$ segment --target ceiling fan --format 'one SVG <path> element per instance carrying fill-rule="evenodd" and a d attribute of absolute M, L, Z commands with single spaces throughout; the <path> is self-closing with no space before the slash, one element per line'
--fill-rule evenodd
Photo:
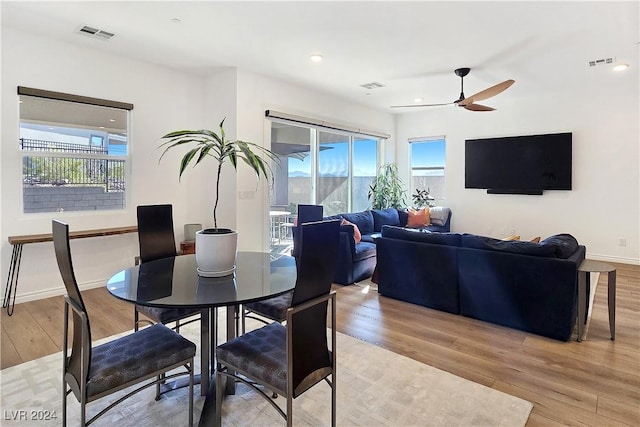
<path fill-rule="evenodd" d="M 423 104 L 416 104 L 391 106 L 391 108 L 422 107 L 456 105 L 471 111 L 492 111 L 496 109 L 484 105 L 476 104 L 475 102 L 489 98 L 499 94 L 512 85 L 515 81 L 510 79 L 486 89 L 468 97 L 465 97 L 464 92 L 464 77 L 470 72 L 470 68 L 459 68 L 454 71 L 454 73 L 461 78 L 461 92 L 458 99 L 449 103 Z"/>

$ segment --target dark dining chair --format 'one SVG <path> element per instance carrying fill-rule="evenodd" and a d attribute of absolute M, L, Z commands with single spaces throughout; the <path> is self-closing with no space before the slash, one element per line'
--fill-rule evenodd
<path fill-rule="evenodd" d="M 336 368 L 335 291 L 331 291 L 337 258 L 340 221 L 325 221 L 300 225 L 301 241 L 296 283 L 291 303 L 286 315 L 286 325 L 275 322 L 249 332 L 218 346 L 216 350 L 217 369 L 216 374 L 216 425 L 221 425 L 224 381 L 241 381 L 264 397 L 284 418 L 288 427 L 293 425 L 293 400 L 324 379 L 331 387 L 331 414 L 332 426 L 336 426 Z M 258 385 L 286 397 L 286 412 L 281 409 Z M 331 300 L 331 346 L 327 344 L 327 308 Z"/>
<path fill-rule="evenodd" d="M 177 255 L 173 223 L 172 204 L 161 204 L 159 205 L 142 205 L 137 207 L 137 219 L 140 254 L 140 262 L 144 263 Z M 181 321 L 201 313 L 199 309 L 173 308 L 164 308 L 135 305 L 134 310 L 134 330 L 138 331 L 140 322 L 169 324 L 175 321 L 175 330 L 179 332 L 179 327 L 200 319 L 194 318 L 181 323 Z M 153 321 L 140 320 L 139 312 L 144 314 Z"/>
<path fill-rule="evenodd" d="M 62 425 L 66 427 L 67 415 L 67 396 L 72 392 L 81 405 L 79 425 L 83 426 L 88 425 L 108 411 L 134 394 L 156 384 L 156 401 L 160 396 L 160 383 L 167 379 L 189 374 L 189 406 L 188 417 L 189 427 L 193 422 L 193 365 L 196 345 L 165 326 L 157 324 L 93 348 L 89 317 L 75 278 L 69 243 L 69 226 L 54 219 L 52 223 L 54 248 L 58 265 L 66 290 L 64 309 L 63 354 L 63 382 Z M 86 404 L 142 382 L 145 383 L 120 398 L 86 421 Z M 71 307 L 73 328 L 71 354 L 68 353 L 69 317 L 69 307 Z M 166 373 L 184 366 L 185 372 Z"/>
<path fill-rule="evenodd" d="M 246 332 L 246 319 L 251 318 L 266 324 L 270 323 L 268 320 L 282 323 L 286 318 L 286 311 L 291 305 L 293 294 L 293 290 L 283 295 L 262 301 L 245 304 L 241 312 L 242 334 Z M 298 206 L 297 224 L 292 228 L 293 238 L 293 243 L 292 256 L 297 258 L 299 254 L 301 245 L 300 237 L 301 235 L 300 227 L 305 223 L 321 221 L 323 217 L 323 206 L 319 205 L 307 205 L 303 204 Z"/>

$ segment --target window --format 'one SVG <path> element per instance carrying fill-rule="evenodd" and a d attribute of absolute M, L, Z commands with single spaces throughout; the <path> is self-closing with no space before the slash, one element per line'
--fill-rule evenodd
<path fill-rule="evenodd" d="M 272 151 L 280 156 L 280 167 L 274 167 L 274 186 L 271 193 L 271 208 L 284 208 L 295 214 L 298 204 L 323 204 L 325 216 L 346 212 L 365 210 L 370 206 L 368 199 L 369 186 L 375 178 L 378 165 L 378 148 L 380 139 L 350 133 L 273 121 L 271 131 Z"/>
<path fill-rule="evenodd" d="M 19 148 L 23 152 L 22 161 L 23 213 L 124 209 L 125 205 L 128 151 L 128 131 L 129 111 L 134 107 L 129 104 L 19 87 L 20 121 Z"/>
<path fill-rule="evenodd" d="M 432 137 L 430 138 L 416 138 L 408 140 L 411 146 L 410 153 L 411 177 L 411 194 L 414 194 L 416 190 L 429 190 L 431 196 L 436 199 L 445 199 L 445 163 L 446 141 L 444 137 Z"/>

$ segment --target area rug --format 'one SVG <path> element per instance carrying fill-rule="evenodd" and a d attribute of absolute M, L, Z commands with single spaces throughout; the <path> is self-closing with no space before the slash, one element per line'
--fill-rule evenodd
<path fill-rule="evenodd" d="M 337 425 L 345 426 L 525 426 L 533 405 L 529 402 L 472 382 L 338 332 L 337 337 Z M 0 401 L 3 426 L 20 425 L 61 426 L 61 352 L 0 371 Z M 188 387 L 164 394 L 159 402 L 154 401 L 154 388 L 151 387 L 112 409 L 91 425 L 98 426 L 187 426 Z M 235 395 L 226 397 L 223 406 L 223 426 L 284 426 L 284 421 L 266 401 L 240 383 Z M 294 401 L 294 426 L 330 425 L 330 387 L 325 383 L 320 383 Z M 78 425 L 79 405 L 73 396 L 68 396 L 68 425 Z M 194 342 L 199 343 L 199 327 L 197 322 L 181 328 L 181 333 Z M 108 403 L 116 399 L 119 394 L 89 404 L 87 408 L 88 416 L 95 414 Z M 200 386 L 195 386 L 194 417 L 196 426 L 204 400 L 200 393 Z M 287 401 L 280 396 L 276 401 L 282 408 Z M 196 356 L 197 372 L 200 358 Z"/>

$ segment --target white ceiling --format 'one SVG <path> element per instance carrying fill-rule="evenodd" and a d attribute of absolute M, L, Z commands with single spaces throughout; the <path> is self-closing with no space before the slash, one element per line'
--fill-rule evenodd
<path fill-rule="evenodd" d="M 408 111 L 389 109 L 390 105 L 412 103 L 415 97 L 422 97 L 425 103 L 451 102 L 459 96 L 460 79 L 453 74 L 454 68 L 469 67 L 473 70 L 465 80 L 465 95 L 470 95 L 509 78 L 516 79 L 516 84 L 501 95 L 480 103 L 500 108 L 500 98 L 544 91 L 562 92 L 569 86 L 580 84 L 589 73 L 611 74 L 610 67 L 600 66 L 589 69 L 588 60 L 612 57 L 638 68 L 638 2 L 498 2 L 421 1 L 289 2 L 145 1 L 69 2 L 51 1 L 39 2 L 2 0 L 1 5 L 2 25 L 60 40 L 204 75 L 223 67 L 234 67 L 335 94 L 375 108 L 393 112 Z M 78 30 L 85 25 L 115 33 L 111 40 L 102 40 L 79 34 Z M 387 86 L 367 91 L 359 85 L 374 81 Z M 322 54 L 325 60 L 318 64 L 309 61 L 310 54 Z"/>

